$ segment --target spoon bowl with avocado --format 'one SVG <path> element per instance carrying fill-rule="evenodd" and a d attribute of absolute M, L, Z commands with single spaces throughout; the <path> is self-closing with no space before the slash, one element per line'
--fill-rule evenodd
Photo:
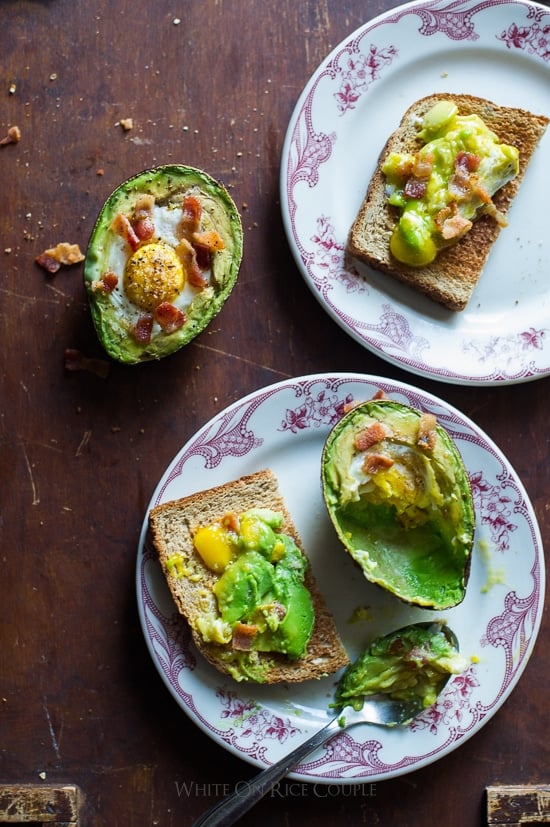
<path fill-rule="evenodd" d="M 406 726 L 420 713 L 434 704 L 452 675 L 466 671 L 469 662 L 460 654 L 456 636 L 446 624 L 438 621 L 429 621 L 409 625 L 374 640 L 362 654 L 346 668 L 339 681 L 332 709 L 336 711 L 335 716 L 321 729 L 286 756 L 260 773 L 243 789 L 239 786 L 235 793 L 224 799 L 195 821 L 193 827 L 228 827 L 238 820 L 278 782 L 286 776 L 301 760 L 336 734 L 358 724 L 372 724 L 387 727 Z"/>

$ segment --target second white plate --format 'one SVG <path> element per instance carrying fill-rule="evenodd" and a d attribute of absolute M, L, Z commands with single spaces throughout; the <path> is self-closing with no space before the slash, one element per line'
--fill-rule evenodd
<path fill-rule="evenodd" d="M 306 282 L 333 320 L 342 326 L 354 339 L 388 361 L 414 373 L 452 383 L 487 384 L 514 383 L 538 378 L 550 374 L 550 243 L 546 215 L 546 171 L 550 165 L 550 128 L 540 143 L 509 214 L 509 225 L 501 233 L 467 309 L 454 314 L 393 280 L 366 267 L 351 271 L 346 265 L 344 254 L 347 237 L 384 144 L 411 103 L 433 92 L 467 93 L 550 116 L 550 49 L 547 31 L 550 24 L 550 10 L 542 5 L 506 0 L 465 0 L 453 2 L 438 1 L 404 4 L 362 26 L 341 43 L 324 61 L 306 85 L 289 123 L 283 150 L 280 182 L 282 212 L 289 243 Z"/>
<path fill-rule="evenodd" d="M 457 635 L 462 653 L 473 660 L 468 672 L 452 679 L 436 705 L 417 717 L 409 727 L 389 730 L 365 725 L 340 734 L 302 763 L 292 775 L 303 780 L 331 784 L 380 780 L 405 773 L 441 758 L 477 732 L 492 717 L 519 680 L 535 643 L 544 604 L 544 556 L 535 514 L 518 477 L 495 445 L 470 420 L 437 398 L 404 384 L 362 374 L 306 375 L 259 390 L 222 411 L 190 439 L 168 466 L 154 493 L 151 506 L 232 480 L 269 466 L 277 474 L 284 497 L 310 557 L 313 571 L 336 621 L 342 640 L 352 660 L 374 637 L 418 620 L 442 616 Z M 441 614 L 408 606 L 367 582 L 339 544 L 323 503 L 320 482 L 321 453 L 330 428 L 337 422 L 346 403 L 371 398 L 379 388 L 392 398 L 435 414 L 457 443 L 469 473 L 477 509 L 476 539 L 466 599 L 460 606 Z M 221 746 L 261 767 L 273 763 L 328 721 L 327 714 L 338 676 L 296 685 L 239 684 L 219 674 L 197 652 L 171 598 L 154 551 L 147 542 L 147 515 L 142 528 L 137 563 L 137 597 L 143 632 L 154 663 L 176 701 L 192 720 Z"/>

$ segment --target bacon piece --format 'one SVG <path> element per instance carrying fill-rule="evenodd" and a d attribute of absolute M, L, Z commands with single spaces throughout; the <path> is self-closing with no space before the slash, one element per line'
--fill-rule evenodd
<path fill-rule="evenodd" d="M 110 366 L 109 362 L 105 360 L 85 356 L 80 350 L 72 348 L 67 348 L 64 353 L 65 359 L 65 369 L 72 372 L 79 371 L 87 371 L 96 375 L 102 378 L 106 378 L 109 372 Z"/>
<path fill-rule="evenodd" d="M 147 241 L 153 237 L 155 233 L 155 226 L 151 216 L 147 216 L 133 220 L 132 225 L 135 234 L 140 242 Z"/>
<path fill-rule="evenodd" d="M 440 231 L 442 236 L 445 240 L 458 239 L 467 233 L 473 226 L 472 221 L 463 217 L 459 212 L 444 220 Z"/>
<path fill-rule="evenodd" d="M 382 423 L 378 422 L 374 422 L 365 428 L 357 434 L 354 440 L 354 446 L 356 450 L 360 452 L 365 451 L 374 445 L 382 441 L 388 434 L 386 429 Z"/>
<path fill-rule="evenodd" d="M 154 196 L 147 194 L 141 194 L 137 199 L 134 208 L 133 216 L 131 222 L 133 228 L 137 237 L 142 241 L 150 240 L 153 236 L 155 232 L 155 227 L 153 219 L 153 209 L 155 201 Z"/>
<path fill-rule="evenodd" d="M 8 129 L 6 136 L 0 140 L 0 146 L 5 146 L 10 144 L 14 144 L 19 142 L 21 138 L 21 132 L 19 126 L 13 126 Z"/>
<path fill-rule="evenodd" d="M 426 193 L 427 183 L 428 181 L 412 177 L 407 180 L 404 189 L 404 196 L 411 199 L 422 199 Z"/>
<path fill-rule="evenodd" d="M 371 476 L 376 474 L 381 471 L 389 469 L 394 464 L 394 460 L 389 456 L 385 454 L 377 453 L 367 453 L 363 462 L 362 469 L 365 474 Z"/>
<path fill-rule="evenodd" d="M 484 213 L 492 217 L 501 228 L 506 227 L 508 224 L 507 218 L 505 214 L 496 208 L 496 207 L 493 201 L 484 208 Z"/>
<path fill-rule="evenodd" d="M 472 176 L 472 191 L 478 196 L 482 203 L 487 205 L 492 204 L 492 200 L 491 196 L 485 187 L 482 185 L 477 176 Z"/>
<path fill-rule="evenodd" d="M 72 244 L 65 242 L 60 242 L 53 248 L 49 248 L 35 258 L 35 262 L 52 274 L 56 273 L 62 265 L 69 266 L 76 264 L 84 260 L 84 256 L 80 250 L 78 244 Z"/>
<path fill-rule="evenodd" d="M 152 330 L 154 319 L 152 314 L 144 314 L 138 318 L 137 322 L 130 328 L 130 333 L 134 339 L 139 344 L 148 344 L 151 339 Z"/>
<path fill-rule="evenodd" d="M 113 220 L 111 227 L 112 230 L 123 238 L 129 245 L 133 251 L 137 250 L 140 245 L 140 240 L 127 216 L 121 213 L 118 213 Z"/>
<path fill-rule="evenodd" d="M 378 389 L 372 397 L 372 400 L 382 400 L 387 398 L 386 394 L 382 389 Z"/>
<path fill-rule="evenodd" d="M 117 287 L 119 279 L 117 275 L 112 271 L 106 271 L 100 279 L 92 282 L 92 291 L 99 291 L 108 294 L 112 292 Z"/>
<path fill-rule="evenodd" d="M 227 512 L 222 519 L 222 525 L 229 530 L 237 534 L 239 533 L 240 523 L 238 516 L 235 512 Z"/>
<path fill-rule="evenodd" d="M 163 302 L 156 307 L 154 314 L 154 318 L 165 333 L 170 334 L 181 328 L 186 321 L 186 317 L 183 311 L 169 302 Z"/>
<path fill-rule="evenodd" d="M 417 435 L 417 443 L 422 449 L 431 450 L 435 447 L 437 419 L 434 414 L 423 412 L 420 417 L 418 434 Z"/>
<path fill-rule="evenodd" d="M 199 232 L 194 232 L 191 239 L 194 246 L 206 249 L 213 252 L 217 252 L 223 250 L 225 247 L 225 243 L 219 234 L 214 229 L 209 231 Z"/>
<path fill-rule="evenodd" d="M 413 171 L 413 176 L 416 178 L 427 181 L 432 173 L 434 162 L 434 158 L 433 154 L 423 154 L 425 155 L 417 154 L 414 160 Z"/>
<path fill-rule="evenodd" d="M 254 636 L 258 633 L 258 628 L 256 625 L 246 624 L 238 622 L 233 629 L 232 648 L 238 651 L 251 651 Z"/>
<path fill-rule="evenodd" d="M 181 236 L 189 238 L 194 232 L 198 232 L 200 228 L 200 222 L 202 214 L 202 206 L 200 201 L 196 196 L 188 195 L 183 199 L 182 210 L 182 217 L 180 222 L 179 229 Z"/>
<path fill-rule="evenodd" d="M 481 158 L 473 153 L 471 153 L 464 151 L 460 151 L 455 158 L 455 170 L 460 170 L 468 174 L 475 172 L 478 168 L 481 162 Z"/>
<path fill-rule="evenodd" d="M 203 288 L 208 285 L 208 281 L 203 274 L 198 264 L 196 250 L 187 239 L 182 239 L 177 248 L 177 252 L 181 260 L 184 267 L 190 284 L 199 288 Z"/>
<path fill-rule="evenodd" d="M 43 253 L 35 258 L 35 262 L 44 269 L 51 275 L 55 274 L 60 268 L 61 266 L 60 262 L 53 257 L 45 253 Z"/>

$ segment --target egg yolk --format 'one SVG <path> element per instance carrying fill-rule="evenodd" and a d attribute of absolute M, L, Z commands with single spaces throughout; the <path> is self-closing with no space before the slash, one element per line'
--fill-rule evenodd
<path fill-rule="evenodd" d="M 167 302 L 172 303 L 184 287 L 185 281 L 185 275 L 182 262 L 173 248 L 161 242 L 151 242 L 138 248 L 127 261 L 124 272 L 123 283 L 125 292 L 130 301 L 145 311 L 153 312 L 160 303 Z"/>

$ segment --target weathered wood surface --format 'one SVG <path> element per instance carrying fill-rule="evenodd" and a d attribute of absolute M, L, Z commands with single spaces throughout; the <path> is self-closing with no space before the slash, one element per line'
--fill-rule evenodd
<path fill-rule="evenodd" d="M 516 469 L 534 505 L 544 539 L 550 538 L 548 380 L 498 388 L 445 385 L 409 375 L 363 349 L 331 321 L 304 284 L 287 244 L 280 215 L 278 174 L 283 140 L 292 110 L 307 80 L 328 52 L 359 25 L 392 5 L 391 0 L 191 0 L 136 0 L 1 0 L 0 133 L 18 124 L 22 140 L 0 148 L 0 177 L 3 205 L 0 214 L 0 783 L 78 785 L 84 796 L 86 826 L 187 825 L 239 779 L 253 777 L 255 769 L 215 744 L 180 711 L 157 674 L 143 640 L 136 608 L 134 577 L 138 537 L 147 504 L 164 469 L 186 440 L 217 412 L 244 395 L 280 379 L 331 370 L 357 371 L 403 380 L 437 394 L 469 416 L 494 439 Z M 34 262 L 36 254 L 62 240 L 84 248 L 104 198 L 128 176 L 165 161 L 200 166 L 225 183 L 243 214 L 245 256 L 236 290 L 216 321 L 186 349 L 159 363 L 126 368 L 112 364 L 107 378 L 64 371 L 64 349 L 71 346 L 101 358 L 83 291 L 81 264 L 49 278 Z M 265 800 L 242 823 L 293 826 L 351 824 L 461 827 L 486 823 L 485 790 L 490 785 L 547 783 L 550 760 L 548 731 L 549 619 L 545 614 L 539 641 L 522 679 L 493 720 L 449 756 L 424 769 L 352 794 L 350 788 L 289 787 L 285 794 Z M 134 120 L 131 131 L 120 127 L 126 118 Z"/>

